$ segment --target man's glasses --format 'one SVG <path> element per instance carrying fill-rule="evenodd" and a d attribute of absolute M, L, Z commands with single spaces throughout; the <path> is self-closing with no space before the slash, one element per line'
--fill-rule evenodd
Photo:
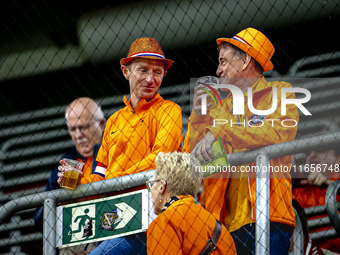
<path fill-rule="evenodd" d="M 83 133 L 91 127 L 91 125 L 95 123 L 96 122 L 90 122 L 90 123 L 82 125 L 74 126 L 69 126 L 68 129 L 70 133 L 75 133 L 78 128 L 79 130 L 80 131 L 78 132 Z"/>
<path fill-rule="evenodd" d="M 158 182 L 162 180 L 160 179 L 158 180 L 154 180 L 146 181 L 146 186 L 149 191 L 151 191 L 151 190 L 153 183 L 154 182 Z M 167 184 L 165 180 L 163 180 L 166 188 Z"/>

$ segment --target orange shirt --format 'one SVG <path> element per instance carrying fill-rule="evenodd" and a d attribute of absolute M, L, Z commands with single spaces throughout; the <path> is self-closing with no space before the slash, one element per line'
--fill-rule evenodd
<path fill-rule="evenodd" d="M 297 201 L 302 208 L 313 207 L 321 205 L 324 205 L 326 202 L 326 194 L 327 188 L 325 187 L 319 187 L 311 185 L 302 185 L 297 184 L 295 188 L 293 190 L 293 199 L 297 200 Z M 339 173 L 335 172 L 332 172 L 329 176 L 329 180 L 335 181 L 340 179 Z"/>
<path fill-rule="evenodd" d="M 201 205 L 197 204 L 192 196 L 179 196 L 180 200 L 174 202 L 151 223 L 147 232 L 147 255 L 156 254 L 154 255 L 165 254 L 173 255 L 177 254 L 198 255 L 204 248 L 211 237 L 216 224 L 216 219 L 206 210 Z M 222 232 L 216 248 L 211 254 L 214 255 L 221 254 L 228 254 L 232 255 L 236 254 L 236 250 L 234 242 L 231 236 L 224 226 L 222 224 Z"/>
<path fill-rule="evenodd" d="M 181 107 L 172 101 L 164 100 L 158 93 L 154 98 L 148 101 L 141 99 L 135 109 L 132 108 L 131 101 L 124 96 L 124 102 L 127 106 L 112 115 L 108 120 L 105 129 L 101 146 L 98 152 L 96 160 L 98 164 L 94 174 L 86 178 L 82 178 L 81 184 L 119 177 L 155 169 L 155 161 L 156 155 L 160 152 L 168 152 L 181 151 L 181 144 L 183 140 L 182 129 L 182 116 Z"/>

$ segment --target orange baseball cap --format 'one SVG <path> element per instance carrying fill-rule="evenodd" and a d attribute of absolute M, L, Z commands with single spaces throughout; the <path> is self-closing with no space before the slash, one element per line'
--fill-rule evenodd
<path fill-rule="evenodd" d="M 153 38 L 143 37 L 145 38 L 139 38 L 137 39 L 132 43 L 127 57 L 120 60 L 120 64 L 122 65 L 126 65 L 127 64 L 131 61 L 138 58 L 149 59 L 161 60 L 164 61 L 165 65 L 165 70 L 168 70 L 170 66 L 174 63 L 174 61 L 166 59 L 165 58 L 164 54 L 160 45 L 158 41 Z"/>
<path fill-rule="evenodd" d="M 217 38 L 217 44 L 219 45 L 224 41 L 232 44 L 239 48 L 248 54 L 256 60 L 263 68 L 263 72 L 269 71 L 273 69 L 273 65 L 270 60 L 273 55 L 275 50 L 274 47 L 268 38 L 264 34 L 257 30 L 253 28 L 248 28 L 243 30 L 233 37 L 231 38 Z"/>

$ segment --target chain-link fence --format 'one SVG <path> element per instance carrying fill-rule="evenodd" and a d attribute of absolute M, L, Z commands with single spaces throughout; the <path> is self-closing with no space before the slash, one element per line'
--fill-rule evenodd
<path fill-rule="evenodd" d="M 310 92 L 312 98 L 302 104 L 312 115 L 306 115 L 300 108 L 296 136 L 254 146 L 257 135 L 247 139 L 250 145 L 236 147 L 223 136 L 222 143 L 227 151 L 230 166 L 251 163 L 255 160 L 235 163 L 230 155 L 241 149 L 250 149 L 297 140 L 303 141 L 311 136 L 337 133 L 339 129 L 339 90 L 340 56 L 335 33 L 340 20 L 340 4 L 336 1 L 303 0 L 299 1 L 194 1 L 116 1 L 76 2 L 60 1 L 13 1 L 1 3 L 0 92 L 0 142 L 1 146 L 0 205 L 15 202 L 15 213 L 5 212 L 6 207 L 0 207 L 6 220 L 0 227 L 0 254 L 43 254 L 43 228 L 51 234 L 51 247 L 67 245 L 76 239 L 83 244 L 80 249 L 92 250 L 84 231 L 92 224 L 100 241 L 121 236 L 126 232 L 133 236 L 142 235 L 155 216 L 147 209 L 150 219 L 142 218 L 135 220 L 139 228 L 133 226 L 127 231 L 116 227 L 123 221 L 121 211 L 129 211 L 132 218 L 145 209 L 141 198 L 125 198 L 127 192 L 143 197 L 143 188 L 130 189 L 150 179 L 150 174 L 143 175 L 144 171 L 155 169 L 155 157 L 158 152 L 189 150 L 184 138 L 188 131 L 189 118 L 193 113 L 193 91 L 190 87 L 191 78 L 207 76 L 224 76 L 218 71 L 221 64 L 216 38 L 231 38 L 250 26 L 262 32 L 273 44 L 275 52 L 271 60 L 275 68 L 263 73 L 267 81 L 287 81 L 295 88 L 302 88 Z M 294 172 L 292 180 L 277 182 L 288 187 L 283 197 L 299 216 L 295 233 L 304 234 L 304 241 L 293 242 L 291 253 L 302 254 L 321 249 L 325 252 L 339 252 L 338 224 L 333 210 L 331 219 L 327 213 L 327 187 L 339 178 L 340 151 L 333 142 L 331 149 L 323 148 L 318 150 L 317 139 L 298 150 L 297 143 L 291 143 L 290 154 L 279 153 L 286 150 L 283 144 L 276 154 L 265 150 L 270 159 L 291 155 Z M 132 69 L 121 68 L 120 59 L 127 57 L 131 44 L 140 37 L 154 37 L 160 44 L 166 58 L 174 61 L 161 82 L 159 93 L 167 102 L 146 102 L 146 108 L 159 107 L 151 113 L 140 112 L 131 104 L 131 110 L 117 112 L 124 107 L 123 96 L 131 97 L 135 90 L 130 90 Z M 241 236 L 242 227 L 254 224 L 256 219 L 248 216 L 252 206 L 251 191 L 243 192 L 245 176 L 237 182 L 230 182 L 228 187 L 221 188 L 222 198 L 215 200 L 223 206 L 212 206 L 204 182 L 196 199 L 235 236 Z M 73 191 L 59 190 L 57 179 L 59 160 L 64 157 L 76 159 L 85 162 L 83 182 Z M 104 181 L 102 190 L 95 181 L 141 172 L 141 177 L 128 178 L 127 184 L 110 189 L 111 182 Z M 104 201 L 99 214 L 94 216 L 91 207 L 85 208 L 86 201 L 96 198 Z M 70 232 L 69 239 L 59 240 L 60 232 L 54 232 L 60 225 L 63 233 Z M 70 205 L 84 198 L 78 212 L 73 212 Z M 239 202 L 232 197 L 230 185 L 236 185 Z M 80 109 L 70 103 L 77 98 L 83 98 L 80 105 L 84 108 Z M 73 215 L 62 223 L 60 213 Z M 261 114 L 254 114 L 257 119 L 248 119 L 262 124 Z M 228 100 L 228 95 L 219 89 L 221 100 Z M 328 179 L 309 175 L 322 172 Z M 94 158 L 101 163 L 95 173 Z M 285 214 L 283 209 L 277 210 L 272 203 L 269 211 L 281 211 Z M 264 253 L 269 251 L 269 243 L 262 246 Z M 297 98 L 303 100 L 303 93 L 295 91 Z M 48 209 L 59 207 L 55 213 L 49 214 Z M 284 137 L 284 129 L 277 129 L 280 137 Z M 110 151 L 108 159 L 103 155 L 105 150 Z M 224 202 L 237 203 L 233 208 Z M 105 200 L 118 197 L 116 202 Z M 325 136 L 318 136 L 322 144 Z M 45 198 L 52 198 L 51 206 Z M 235 116 L 235 122 L 243 122 Z M 207 187 L 210 178 L 205 178 Z M 331 199 L 333 208 L 336 199 Z M 129 209 L 123 203 L 129 205 L 134 209 Z M 139 241 L 132 246 L 139 247 Z M 225 122 L 227 117 L 219 117 Z M 63 196 L 59 201 L 55 196 Z M 290 213 L 292 208 L 285 210 Z"/>

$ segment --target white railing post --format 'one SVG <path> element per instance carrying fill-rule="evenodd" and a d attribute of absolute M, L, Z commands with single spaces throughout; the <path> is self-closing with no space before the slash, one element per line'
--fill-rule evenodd
<path fill-rule="evenodd" d="M 255 235 L 255 254 L 260 255 L 270 254 L 270 221 L 269 217 L 270 203 L 270 175 L 269 168 L 270 164 L 269 157 L 262 153 L 256 156 L 256 212 Z"/>
<path fill-rule="evenodd" d="M 57 255 L 56 254 L 56 223 L 56 201 L 54 198 L 48 197 L 44 200 L 44 215 L 43 236 L 43 254 Z"/>

